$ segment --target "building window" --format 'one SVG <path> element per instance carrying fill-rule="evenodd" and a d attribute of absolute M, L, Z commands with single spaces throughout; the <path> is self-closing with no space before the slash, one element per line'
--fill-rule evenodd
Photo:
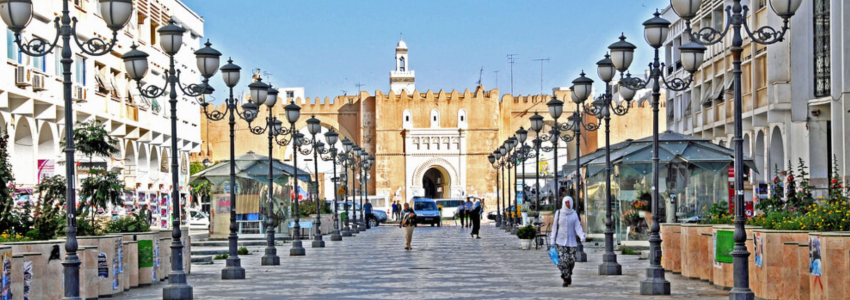
<path fill-rule="evenodd" d="M 286 94 L 287 100 L 290 100 L 294 98 L 294 91 L 286 91 Z"/>
<path fill-rule="evenodd" d="M 406 129 L 412 129 L 413 127 L 411 118 L 412 112 L 412 111 L 408 109 L 403 112 L 403 128 Z"/>
<path fill-rule="evenodd" d="M 468 122 L 467 113 L 465 109 L 460 109 L 458 112 L 458 126 L 456 127 L 463 129 L 467 129 L 468 127 Z"/>
<path fill-rule="evenodd" d="M 431 111 L 431 128 L 440 128 L 439 115 L 439 111 L 435 109 Z"/>
<path fill-rule="evenodd" d="M 11 60 L 16 61 L 20 64 L 20 59 L 19 50 L 17 44 L 15 43 L 15 39 L 14 34 L 12 31 L 7 29 L 7 58 Z"/>
<path fill-rule="evenodd" d="M 63 68 L 62 61 L 61 63 L 62 58 L 60 53 L 62 53 L 62 48 L 57 46 L 54 50 L 53 52 L 54 62 L 55 76 L 60 77 L 58 76 L 63 76 Z"/>
<path fill-rule="evenodd" d="M 815 97 L 821 97 L 828 96 L 831 91 L 830 75 L 831 71 L 830 58 L 830 7 L 829 0 L 815 0 L 814 3 L 814 64 L 814 77 Z"/>
<path fill-rule="evenodd" d="M 74 62 L 75 68 L 75 83 L 85 86 L 86 84 L 86 58 L 81 56 L 77 55 Z"/>
<path fill-rule="evenodd" d="M 401 57 L 399 61 L 400 71 L 405 71 L 405 58 L 403 57 Z"/>
<path fill-rule="evenodd" d="M 45 63 L 45 56 L 40 56 L 42 57 L 32 57 L 33 63 L 33 69 L 43 72 L 47 71 L 46 70 Z"/>

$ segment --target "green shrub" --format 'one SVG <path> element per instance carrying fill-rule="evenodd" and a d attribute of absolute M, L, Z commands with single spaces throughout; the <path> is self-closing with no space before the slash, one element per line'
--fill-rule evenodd
<path fill-rule="evenodd" d="M 214 256 L 214 260 L 223 260 L 228 258 L 229 256 L 228 254 L 224 253 L 222 254 L 218 254 Z"/>
<path fill-rule="evenodd" d="M 239 255 L 249 255 L 249 252 L 247 248 L 243 246 L 243 247 L 238 248 L 237 253 Z"/>
<path fill-rule="evenodd" d="M 135 214 L 137 215 L 130 216 L 109 220 L 106 224 L 105 231 L 108 233 L 119 233 L 142 232 L 146 232 L 150 231 L 150 227 L 145 218 L 142 214 Z"/>
<path fill-rule="evenodd" d="M 628 247 L 622 247 L 621 249 L 621 253 L 624 255 L 640 255 L 640 252 Z"/>
<path fill-rule="evenodd" d="M 527 225 L 523 227 L 522 227 L 518 230 L 516 234 L 519 239 L 533 239 L 536 235 L 537 232 L 535 228 L 531 225 Z"/>
<path fill-rule="evenodd" d="M 732 224 L 734 220 L 734 217 L 728 213 L 728 205 L 724 200 L 719 202 L 712 203 L 708 209 L 707 214 L 699 223 L 706 224 Z"/>
<path fill-rule="evenodd" d="M 316 214 L 317 209 L 316 208 L 316 202 L 313 200 L 309 200 L 307 201 L 303 201 L 299 202 L 299 211 L 301 217 L 306 217 L 311 215 Z M 332 212 L 330 203 L 324 202 L 326 201 L 321 201 L 322 210 L 322 214 L 331 214 Z"/>

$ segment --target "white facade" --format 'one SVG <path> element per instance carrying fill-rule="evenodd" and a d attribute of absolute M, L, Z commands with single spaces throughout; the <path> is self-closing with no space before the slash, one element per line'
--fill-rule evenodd
<path fill-rule="evenodd" d="M 102 122 L 111 136 L 119 140 L 120 153 L 108 158 L 93 158 L 94 162 L 105 162 L 109 169 L 122 171 L 126 189 L 151 194 L 167 190 L 171 187 L 170 164 L 171 130 L 168 97 L 156 98 L 155 104 L 143 102 L 134 84 L 127 75 L 120 55 L 129 51 L 132 43 L 139 45 L 139 49 L 149 54 L 150 71 L 143 83 L 163 86 L 162 73 L 168 66 L 168 58 L 158 45 L 156 29 L 167 24 L 168 19 L 172 17 L 187 30 L 181 50 L 176 57 L 176 66 L 180 72 L 184 83 L 198 82 L 200 78 L 193 52 L 199 49 L 203 41 L 204 20 L 178 0 L 135 2 L 135 11 L 128 25 L 118 33 L 118 43 L 112 52 L 104 56 L 93 57 L 83 54 L 76 45 L 72 46 L 75 60 L 72 70 L 74 109 L 74 120 L 66 120 L 59 48 L 42 58 L 34 58 L 18 52 L 12 31 L 6 30 L 6 64 L 0 67 L 0 119 L 9 133 L 10 139 L 9 151 L 17 184 L 29 189 L 38 182 L 39 160 L 55 163 L 53 172 L 59 176 L 65 173 L 65 155 L 60 144 L 69 123 L 96 120 Z M 191 98 L 181 96 L 178 100 L 178 145 L 180 152 L 180 187 L 188 187 L 188 152 L 198 151 L 201 142 L 198 104 Z M 111 37 L 112 33 L 102 20 L 95 0 L 81 0 L 79 5 L 71 4 L 71 16 L 78 18 L 77 33 L 81 40 L 97 37 Z M 30 40 L 35 36 L 52 41 L 56 33 L 52 18 L 61 13 L 62 0 L 34 1 L 34 18 L 22 35 L 23 40 Z M 89 161 L 78 153 L 75 159 L 78 164 Z M 78 171 L 77 180 L 86 175 Z M 25 76 L 16 78 L 16 72 L 20 72 Z M 42 175 L 49 175 L 49 170 L 42 170 Z"/>
<path fill-rule="evenodd" d="M 773 180 L 775 169 L 786 170 L 789 160 L 796 171 L 799 157 L 803 159 L 809 170 L 811 181 L 816 187 L 816 196 L 826 195 L 830 166 L 833 156 L 838 161 L 840 177 L 847 180 L 850 154 L 845 137 L 850 127 L 847 120 L 849 106 L 845 103 L 850 86 L 850 78 L 845 60 L 850 53 L 847 45 L 850 34 L 845 30 L 850 24 L 847 0 L 814 0 L 804 2 L 790 21 L 790 29 L 783 42 L 767 46 L 755 45 L 748 37 L 744 39 L 744 48 L 742 56 L 743 138 L 744 155 L 754 158 L 759 174 L 753 172 L 746 186 L 749 194 L 756 183 Z M 684 92 L 667 91 L 668 106 L 672 109 L 667 127 L 674 131 L 711 139 L 721 145 L 731 147 L 734 125 L 732 74 L 731 31 L 723 44 L 708 46 L 706 61 L 696 74 L 692 88 Z M 672 22 L 662 61 L 668 66 L 665 74 L 670 78 L 688 76 L 679 63 L 679 47 L 690 40 L 683 34 L 685 23 L 668 7 L 662 17 Z M 741 1 L 751 6 L 747 21 L 751 29 L 768 26 L 778 29 L 782 26 L 782 19 L 775 14 L 764 0 Z M 705 3 L 693 22 L 694 26 L 721 26 L 726 23 L 724 7 L 733 3 L 728 0 Z M 819 11 L 827 11 L 826 23 L 816 16 L 816 4 Z M 820 66 L 826 81 L 817 77 L 816 66 Z M 827 46 L 825 52 L 815 49 L 818 43 Z M 826 85 L 816 92 L 816 81 Z"/>
<path fill-rule="evenodd" d="M 408 94 L 412 94 L 415 89 L 415 72 L 409 68 L 409 64 L 408 49 L 406 43 L 401 39 L 396 46 L 395 65 L 395 70 L 390 72 L 390 90 L 395 94 L 401 94 L 403 90 Z"/>

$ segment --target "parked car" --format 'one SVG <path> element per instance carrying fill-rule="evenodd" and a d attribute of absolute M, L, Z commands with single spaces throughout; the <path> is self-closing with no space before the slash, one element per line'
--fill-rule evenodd
<path fill-rule="evenodd" d="M 457 208 L 465 201 L 462 199 L 439 199 L 435 200 L 438 205 L 442 206 L 441 217 L 444 218 L 455 218 L 457 215 Z"/>
<path fill-rule="evenodd" d="M 439 210 L 438 210 L 436 201 L 430 198 L 425 198 L 413 197 L 413 209 L 416 215 L 416 224 L 431 224 L 431 226 L 441 226 L 441 218 Z"/>
<path fill-rule="evenodd" d="M 370 227 L 376 227 L 380 225 L 380 223 L 386 223 L 387 219 L 387 215 L 385 211 L 379 210 L 373 210 L 373 216 L 368 220 Z"/>
<path fill-rule="evenodd" d="M 210 228 L 210 223 L 209 219 L 206 215 L 201 213 L 202 214 L 195 214 L 189 218 L 188 225 L 190 232 L 193 231 L 208 232 Z"/>

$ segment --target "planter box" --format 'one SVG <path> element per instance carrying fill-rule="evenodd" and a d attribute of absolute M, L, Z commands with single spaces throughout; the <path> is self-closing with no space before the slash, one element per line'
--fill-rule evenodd
<path fill-rule="evenodd" d="M 675 223 L 668 224 L 666 223 L 661 223 L 661 232 L 660 232 L 662 240 L 661 246 L 662 248 L 662 258 L 661 263 L 663 268 L 668 271 L 678 274 L 681 274 L 681 259 L 682 255 L 681 250 L 681 224 Z"/>
<path fill-rule="evenodd" d="M 820 263 L 822 272 L 821 276 L 810 275 L 810 299 L 846 299 L 850 288 L 850 276 L 848 268 L 848 263 L 850 263 L 850 257 L 848 251 L 850 251 L 850 232 L 824 232 L 820 233 L 812 233 L 809 237 L 819 239 L 820 243 Z"/>
<path fill-rule="evenodd" d="M 157 271 L 157 276 L 159 281 L 163 281 L 168 278 L 169 274 L 171 270 L 171 250 L 170 246 L 173 239 L 171 230 L 161 230 L 156 234 L 159 239 L 159 267 Z"/>
<path fill-rule="evenodd" d="M 13 253 L 38 253 L 41 257 L 35 257 L 30 261 L 32 278 L 31 287 L 33 290 L 38 289 L 38 297 L 30 296 L 30 299 L 40 299 L 57 300 L 62 299 L 63 294 L 63 290 L 55 288 L 53 282 L 62 280 L 63 267 L 61 263 L 64 258 L 64 240 L 50 240 L 46 241 L 20 242 L 8 243 L 4 244 L 10 246 Z M 59 258 L 50 259 L 55 249 L 58 252 Z M 23 272 L 23 270 L 13 270 L 13 272 Z"/>
<path fill-rule="evenodd" d="M 692 279 L 700 279 L 700 273 L 708 272 L 702 269 L 709 267 L 705 263 L 707 260 L 707 254 L 701 249 L 708 249 L 706 244 L 708 240 L 702 237 L 701 233 L 712 229 L 712 225 L 696 224 L 682 224 L 681 227 L 681 274 L 686 277 Z"/>
<path fill-rule="evenodd" d="M 121 274 L 118 273 L 120 264 L 119 261 L 123 261 L 123 235 L 106 235 L 104 236 L 92 236 L 78 237 L 78 242 L 80 245 L 97 247 L 98 252 L 96 257 L 97 265 L 97 273 L 96 273 L 98 285 L 98 297 L 109 297 L 119 294 L 123 292 L 123 288 L 121 288 Z"/>
<path fill-rule="evenodd" d="M 137 243 L 137 258 L 138 274 L 137 278 L 138 286 L 147 286 L 159 280 L 156 277 L 159 240 L 156 236 L 156 232 L 135 233 L 135 239 Z"/>
<path fill-rule="evenodd" d="M 794 247 L 786 247 L 786 243 L 798 244 L 807 241 L 809 232 L 805 231 L 773 230 L 758 229 L 752 233 L 748 233 L 748 238 L 753 238 L 754 233 L 759 239 L 760 249 L 749 249 L 753 261 L 760 251 L 762 253 L 761 266 L 753 265 L 753 275 L 750 282 L 750 286 L 756 297 L 763 299 L 781 299 L 797 293 L 798 285 L 795 274 L 799 274 L 797 261 L 798 253 Z"/>
<path fill-rule="evenodd" d="M 710 254 L 708 256 L 708 263 L 712 266 L 710 282 L 717 287 L 726 290 L 730 290 L 734 285 L 733 263 L 724 262 L 717 262 L 715 254 L 716 235 L 718 231 L 723 231 L 734 232 L 734 225 L 713 225 L 712 241 L 709 242 L 707 250 Z M 746 226 L 745 229 L 748 237 L 746 243 L 746 247 L 751 254 L 749 258 L 749 267 L 750 287 L 753 288 L 754 279 L 754 261 L 752 237 L 753 231 L 761 228 L 754 226 Z"/>

